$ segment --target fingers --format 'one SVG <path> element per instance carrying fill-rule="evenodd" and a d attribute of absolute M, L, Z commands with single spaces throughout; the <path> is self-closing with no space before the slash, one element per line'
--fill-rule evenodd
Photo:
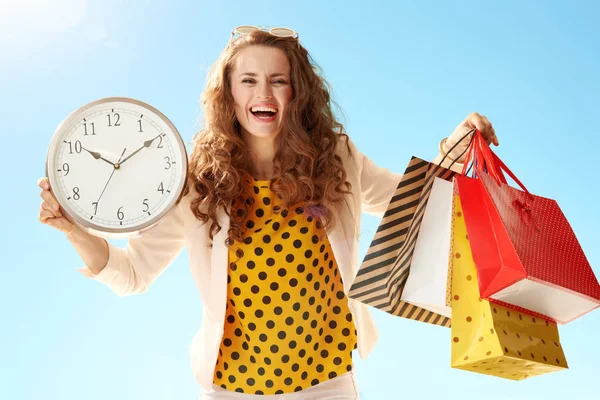
<path fill-rule="evenodd" d="M 481 132 L 484 138 L 488 144 L 492 143 L 498 147 L 499 143 L 495 131 L 487 117 L 480 115 L 479 113 L 473 112 L 467 117 L 467 121 L 470 126 L 474 127 Z"/>
<path fill-rule="evenodd" d="M 474 127 L 478 130 L 483 133 L 487 130 L 484 119 L 479 113 L 474 112 L 470 114 L 469 114 L 467 118 L 467 120 L 470 126 Z"/>
<path fill-rule="evenodd" d="M 491 139 L 495 146 L 499 146 L 499 142 L 495 132 L 495 130 L 492 126 L 491 131 L 492 135 Z"/>
<path fill-rule="evenodd" d="M 56 218 L 55 214 L 51 211 L 43 209 L 42 209 L 39 214 L 39 219 L 42 223 L 46 224 L 49 219 L 53 219 Z"/>
<path fill-rule="evenodd" d="M 56 199 L 50 191 L 46 190 L 42 190 L 40 194 L 40 196 L 43 200 L 44 202 L 48 204 L 47 208 L 48 210 L 52 210 L 55 212 L 60 212 L 60 208 L 58 203 Z"/>
<path fill-rule="evenodd" d="M 42 202 L 40 206 L 40 211 L 45 211 L 50 212 L 53 217 L 62 217 L 59 204 L 53 194 L 49 190 L 50 186 L 47 178 L 42 178 L 38 180 L 38 186 L 42 189 L 40 193 L 40 197 L 42 198 Z M 40 213 L 40 219 L 41 217 L 41 212 Z"/>
<path fill-rule="evenodd" d="M 43 178 L 38 179 L 37 185 L 41 188 L 45 190 L 49 190 L 50 188 L 50 186 L 49 181 L 47 177 L 43 177 Z"/>
<path fill-rule="evenodd" d="M 483 116 L 481 116 L 482 119 L 485 126 L 485 131 L 481 131 L 487 143 L 490 144 L 492 143 L 497 146 L 499 144 L 496 136 L 495 131 L 487 117 Z"/>
<path fill-rule="evenodd" d="M 63 216 L 61 211 L 60 210 L 60 209 L 57 210 L 52 207 L 50 203 L 44 200 L 41 203 L 40 207 L 40 211 L 45 210 L 51 212 L 52 212 L 55 217 L 61 217 Z"/>
<path fill-rule="evenodd" d="M 66 234 L 71 234 L 75 226 L 65 218 L 57 218 L 53 216 L 52 212 L 45 210 L 41 210 L 39 218 L 41 222 L 52 227 L 61 231 Z"/>
<path fill-rule="evenodd" d="M 68 234 L 72 232 L 74 228 L 73 224 L 63 216 L 58 203 L 56 199 L 50 190 L 50 185 L 47 178 L 42 178 L 38 180 L 38 186 L 42 189 L 40 195 L 42 201 L 40 205 L 39 220 L 44 224 L 48 225 L 65 233 Z"/>

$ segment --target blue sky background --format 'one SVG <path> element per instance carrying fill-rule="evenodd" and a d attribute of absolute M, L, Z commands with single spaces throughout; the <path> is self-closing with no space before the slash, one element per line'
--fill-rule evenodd
<path fill-rule="evenodd" d="M 473 110 L 491 119 L 502 145 L 496 151 L 532 192 L 556 199 L 570 221 L 596 273 L 600 273 L 598 178 L 600 79 L 600 26 L 597 22 L 600 7 L 593 1 L 416 1 L 380 2 L 316 1 L 244 2 L 168 1 L 2 0 L 0 6 L 0 113 L 2 122 L 3 254 L 0 283 L 0 399 L 198 399 L 199 389 L 189 367 L 188 346 L 201 321 L 202 306 L 190 273 L 185 250 L 145 295 L 119 298 L 101 284 L 84 279 L 75 269 L 83 265 L 64 235 L 38 222 L 39 192 L 35 181 L 43 176 L 46 152 L 55 127 L 76 107 L 105 96 L 125 96 L 140 99 L 158 108 L 174 122 L 189 146 L 201 118 L 199 100 L 208 68 L 216 59 L 237 24 L 292 26 L 324 71 L 345 114 L 344 123 L 360 150 L 379 164 L 402 173 L 411 155 L 433 159 L 439 142 Z M 372 309 L 382 337 L 367 361 L 355 356 L 358 383 L 364 400 L 406 398 L 491 399 L 529 399 L 598 398 L 600 311 L 593 312 L 559 329 L 570 370 L 517 382 L 450 369 L 450 330 L 393 317 Z M 380 220 L 365 215 L 360 258 L 364 255 Z"/>

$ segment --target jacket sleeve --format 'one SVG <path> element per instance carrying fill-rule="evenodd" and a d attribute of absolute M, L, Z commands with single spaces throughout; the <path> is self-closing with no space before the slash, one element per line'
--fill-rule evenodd
<path fill-rule="evenodd" d="M 107 241 L 109 250 L 109 257 L 107 265 L 96 275 L 86 266 L 78 270 L 85 276 L 105 284 L 118 296 L 124 296 L 143 293 L 147 291 L 152 283 L 178 256 L 185 244 L 183 201 L 176 205 L 162 218 L 158 224 L 145 231 L 138 237 L 129 239 L 125 248 L 118 247 Z"/>
<path fill-rule="evenodd" d="M 349 140 L 352 156 L 354 158 L 359 176 L 361 196 L 362 211 L 377 217 L 383 217 L 384 214 L 403 174 L 393 172 L 386 168 L 380 167 L 358 150 L 351 140 Z"/>

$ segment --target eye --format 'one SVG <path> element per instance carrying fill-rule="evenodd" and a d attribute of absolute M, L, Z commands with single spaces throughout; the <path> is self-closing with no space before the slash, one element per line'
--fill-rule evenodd
<path fill-rule="evenodd" d="M 242 83 L 255 83 L 255 81 L 254 80 L 249 78 L 246 78 L 242 80 Z"/>
<path fill-rule="evenodd" d="M 282 79 L 278 79 L 272 82 L 275 84 L 287 84 L 287 81 Z"/>

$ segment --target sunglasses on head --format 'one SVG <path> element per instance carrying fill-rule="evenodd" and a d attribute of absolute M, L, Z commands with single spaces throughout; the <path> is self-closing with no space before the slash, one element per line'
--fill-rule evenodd
<path fill-rule="evenodd" d="M 298 39 L 299 36 L 297 32 L 289 28 L 283 27 L 269 27 L 259 26 L 241 25 L 233 29 L 231 35 L 230 42 L 233 41 L 234 37 L 239 37 L 247 35 L 254 31 L 259 30 L 267 32 L 272 35 L 279 37 L 292 37 Z"/>

